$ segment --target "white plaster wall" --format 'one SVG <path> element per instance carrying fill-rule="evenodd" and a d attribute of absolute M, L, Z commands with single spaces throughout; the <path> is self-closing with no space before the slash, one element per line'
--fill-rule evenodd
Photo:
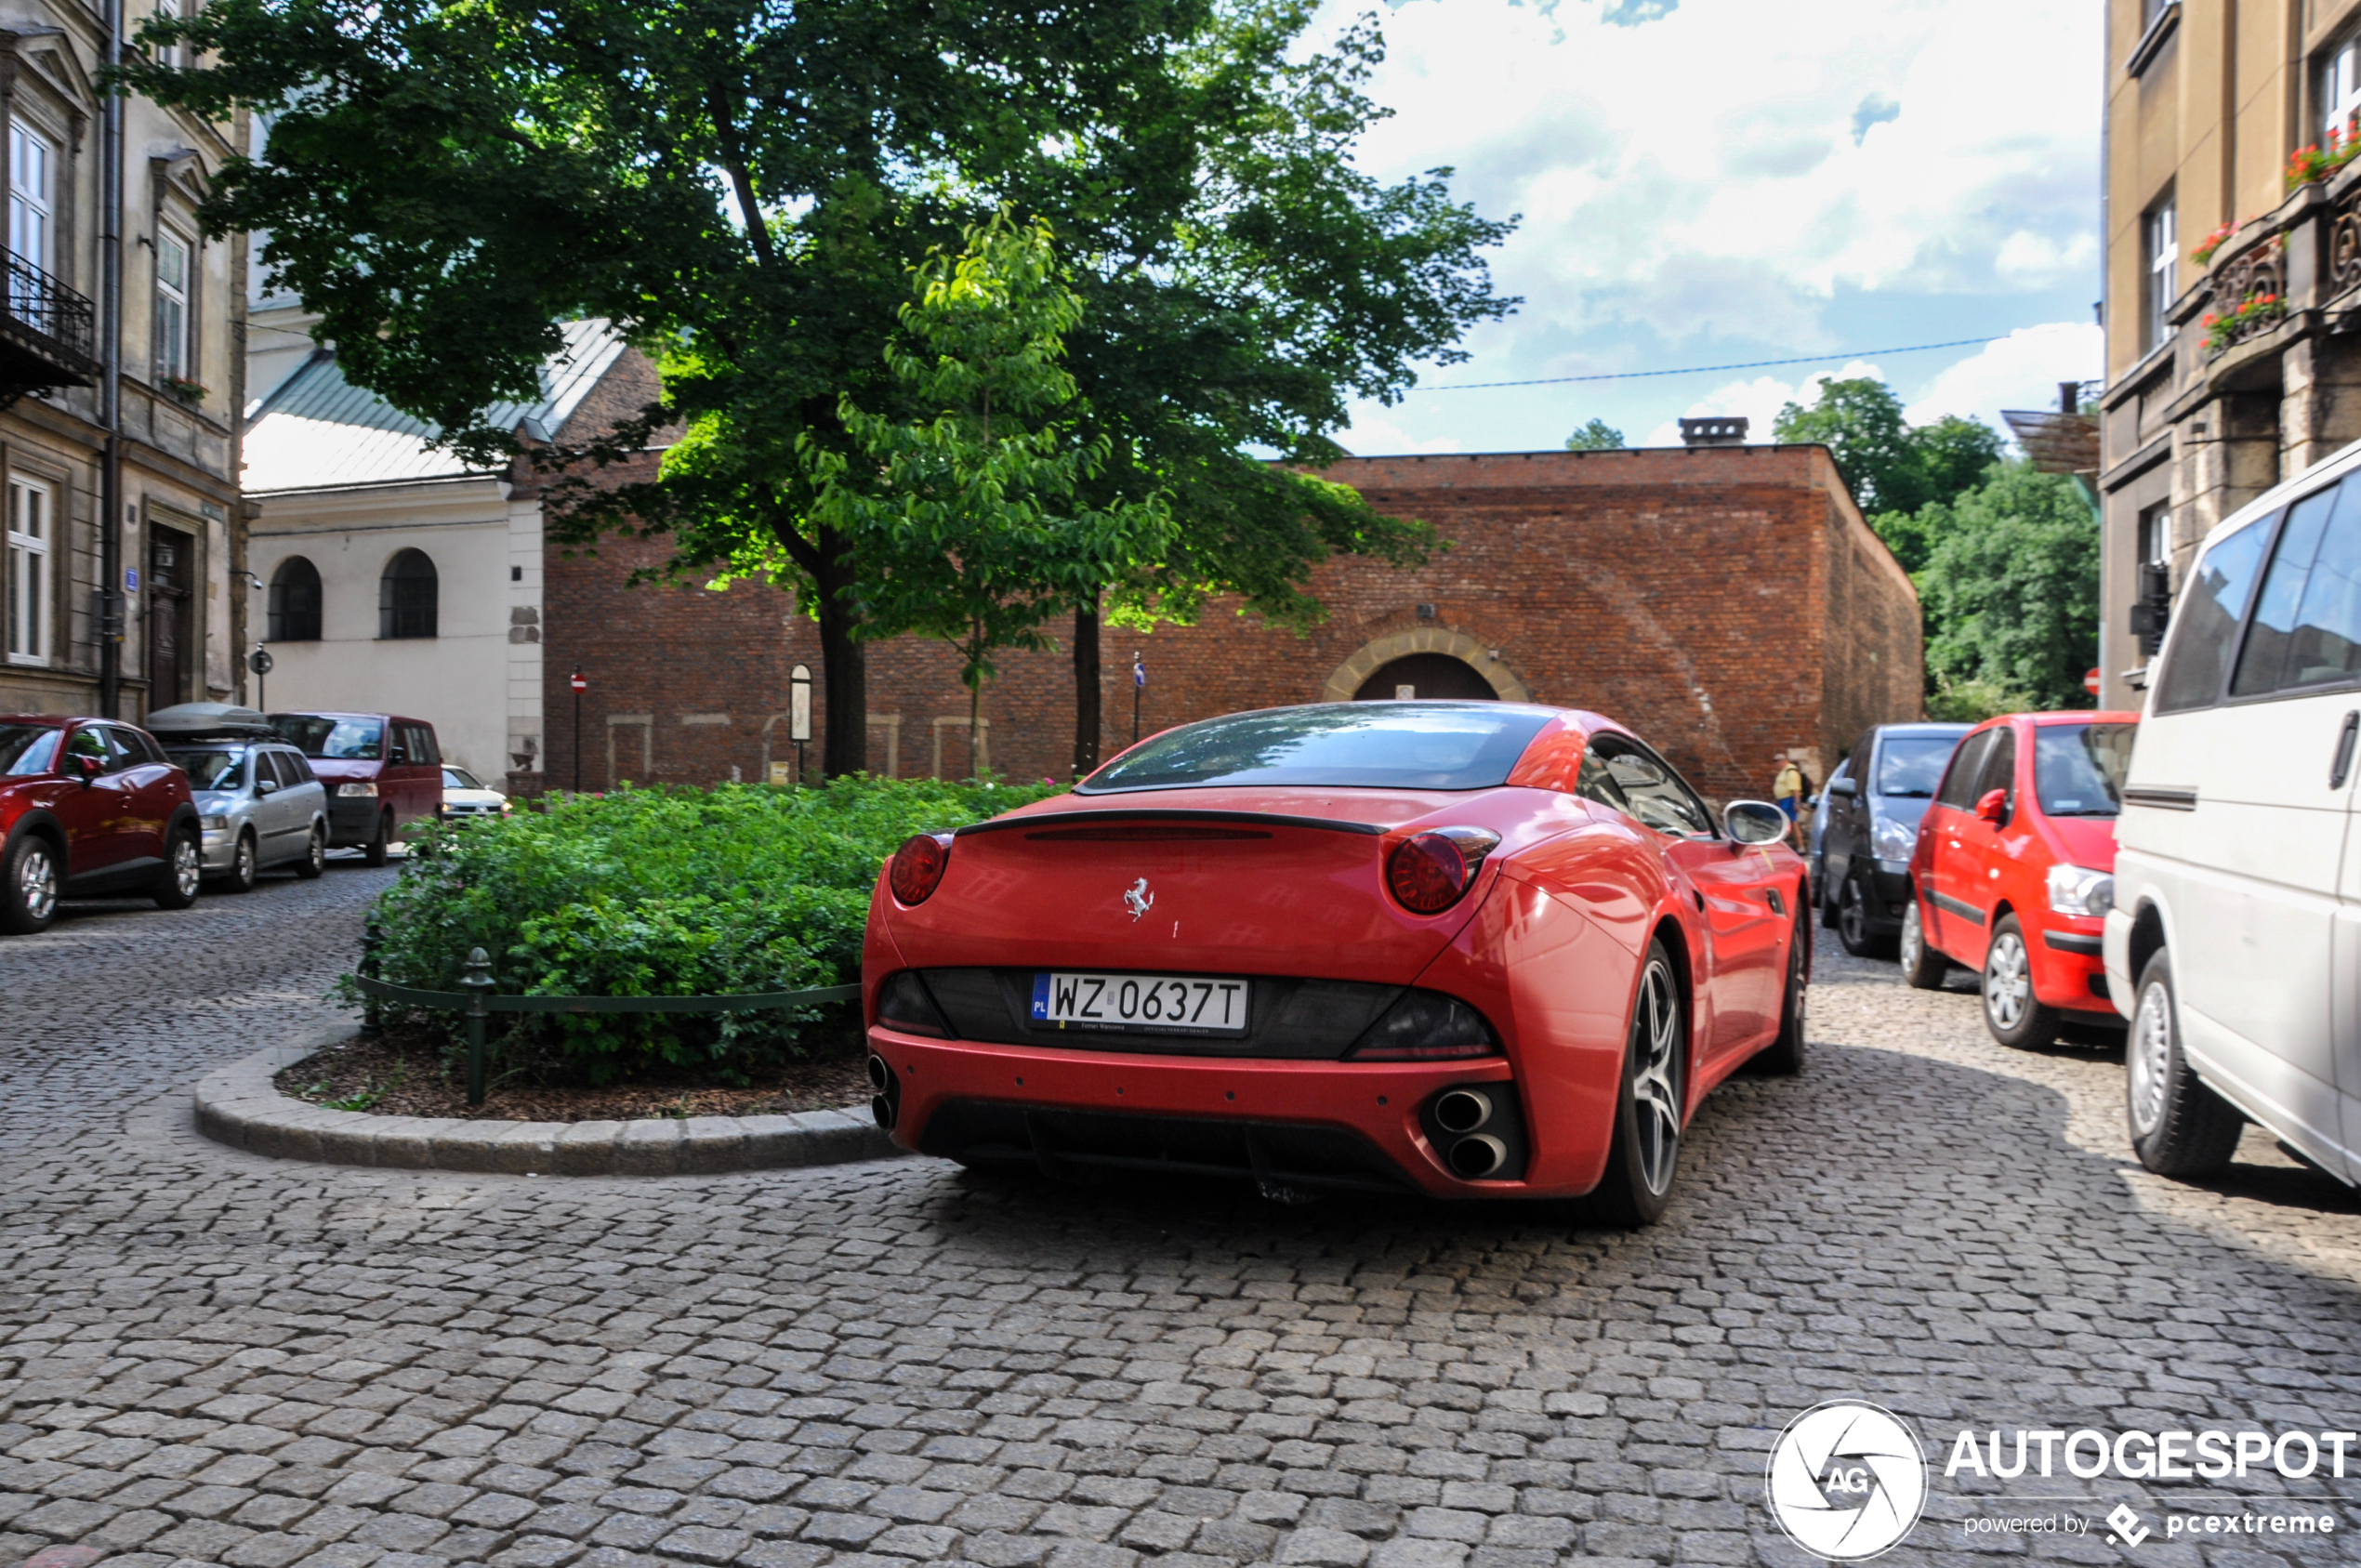
<path fill-rule="evenodd" d="M 307 556 L 323 577 L 323 638 L 316 643 L 267 642 L 275 663 L 260 692 L 271 710 L 339 709 L 400 713 L 433 723 L 445 758 L 498 784 L 508 770 L 511 718 L 511 585 L 512 533 L 504 484 L 487 480 L 463 483 L 264 496 L 249 539 L 251 569 L 267 584 L 286 556 Z M 385 568 L 397 552 L 415 547 L 433 560 L 439 577 L 439 635 L 432 639 L 378 639 L 379 584 Z M 266 605 L 258 601 L 254 621 L 257 639 L 267 633 Z"/>

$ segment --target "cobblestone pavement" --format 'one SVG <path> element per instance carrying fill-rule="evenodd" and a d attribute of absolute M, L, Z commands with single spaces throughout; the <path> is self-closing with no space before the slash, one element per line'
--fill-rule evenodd
<path fill-rule="evenodd" d="M 2045 1506 L 1968 1495 L 1939 1468 L 1958 1430 L 2361 1427 L 2361 1202 L 2250 1136 L 2231 1176 L 2203 1187 L 2155 1180 L 2128 1161 L 2119 1125 L 2119 1053 L 2099 1046 L 2011 1054 L 1988 1042 L 1968 992 L 1910 993 L 1892 969 L 1824 953 L 1806 1075 L 1733 1083 L 1698 1117 L 1671 1214 L 1645 1233 L 1605 1234 L 1553 1211 L 1354 1200 L 1281 1209 L 1229 1189 L 979 1179 L 933 1161 L 666 1180 L 515 1179 L 297 1166 L 207 1145 L 187 1129 L 186 1088 L 208 1063 L 332 1020 L 318 997 L 383 874 L 346 870 L 183 913 L 91 913 L 0 954 L 0 1568 L 54 1543 L 99 1547 L 122 1565 L 355 1568 L 986 1563 L 1534 1568 L 1576 1556 L 1662 1562 L 1799 1564 L 1761 1502 L 1765 1452 L 1798 1410 L 1839 1394 L 1876 1399 L 1917 1423 L 1939 1465 L 1925 1522 L 1885 1563 L 2038 1559 L 2231 1566 L 2361 1561 L 2361 1482 L 2284 1482 L 2265 1470 L 2177 1508 L 2334 1514 L 2334 1537 L 2168 1539 L 2157 1497 L 2124 1482 L 2022 1481 L 2086 1519 L 2128 1497 L 2158 1533 L 2129 1553 L 2098 1535 L 1992 1535 L 1968 1522 Z"/>

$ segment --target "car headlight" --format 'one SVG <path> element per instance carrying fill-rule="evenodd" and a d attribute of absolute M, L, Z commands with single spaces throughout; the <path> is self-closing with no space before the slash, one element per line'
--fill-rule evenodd
<path fill-rule="evenodd" d="M 2070 916 L 2103 917 L 2114 907 L 2114 885 L 2112 874 L 2066 863 L 2051 865 L 2047 877 L 2048 901 L 2053 912 Z"/>
<path fill-rule="evenodd" d="M 202 826 L 206 830 L 215 831 L 226 830 L 230 823 L 227 815 L 205 815 L 201 818 Z"/>
<path fill-rule="evenodd" d="M 336 793 L 341 797 L 375 797 L 377 794 L 377 787 L 374 782 L 347 782 L 338 785 Z"/>
<path fill-rule="evenodd" d="M 1876 858 L 1896 861 L 1908 861 L 1914 853 L 1919 824 L 1886 817 L 1880 817 L 1875 821 L 1872 831 L 1872 844 Z"/>

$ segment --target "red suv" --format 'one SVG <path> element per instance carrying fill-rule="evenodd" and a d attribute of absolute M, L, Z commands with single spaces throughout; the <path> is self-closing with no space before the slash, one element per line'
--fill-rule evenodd
<path fill-rule="evenodd" d="M 331 845 L 362 848 L 371 865 L 386 864 L 389 846 L 412 821 L 437 819 L 442 807 L 442 760 L 433 728 L 428 722 L 393 715 L 325 711 L 273 713 L 269 718 L 281 736 L 303 752 L 327 792 Z"/>
<path fill-rule="evenodd" d="M 200 828 L 186 775 L 146 732 L 126 724 L 97 718 L 0 715 L 0 930 L 24 934 L 47 928 L 62 897 L 128 893 L 150 893 L 164 909 L 184 908 L 196 902 L 202 875 Z"/>
<path fill-rule="evenodd" d="M 1960 740 L 1920 826 L 1912 858 L 1900 956 L 1909 984 L 1928 990 L 1942 985 L 1950 961 L 1981 970 L 1985 1019 L 1991 1034 L 2003 1045 L 2028 1049 L 2051 1043 L 2064 1021 L 2121 1023 L 2111 1006 L 2102 959 L 2103 919 L 2113 903 L 2115 827 L 2138 718 L 2133 713 L 2071 711 L 2004 716 L 1985 722 Z"/>

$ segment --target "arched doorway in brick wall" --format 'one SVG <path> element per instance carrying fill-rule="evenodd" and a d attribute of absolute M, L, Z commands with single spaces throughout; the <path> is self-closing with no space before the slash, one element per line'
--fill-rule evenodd
<path fill-rule="evenodd" d="M 1478 684 L 1486 689 L 1480 694 L 1505 701 L 1530 702 L 1533 696 L 1523 681 L 1473 637 L 1443 628 L 1422 628 L 1375 639 L 1352 654 L 1329 676 L 1320 700 L 1340 702 L 1367 697 L 1392 697 L 1395 684 L 1412 684 L 1420 697 L 1476 696 Z M 1397 680 L 1390 677 L 1398 661 L 1405 678 Z M 1454 690 L 1428 692 L 1428 680 Z"/>

